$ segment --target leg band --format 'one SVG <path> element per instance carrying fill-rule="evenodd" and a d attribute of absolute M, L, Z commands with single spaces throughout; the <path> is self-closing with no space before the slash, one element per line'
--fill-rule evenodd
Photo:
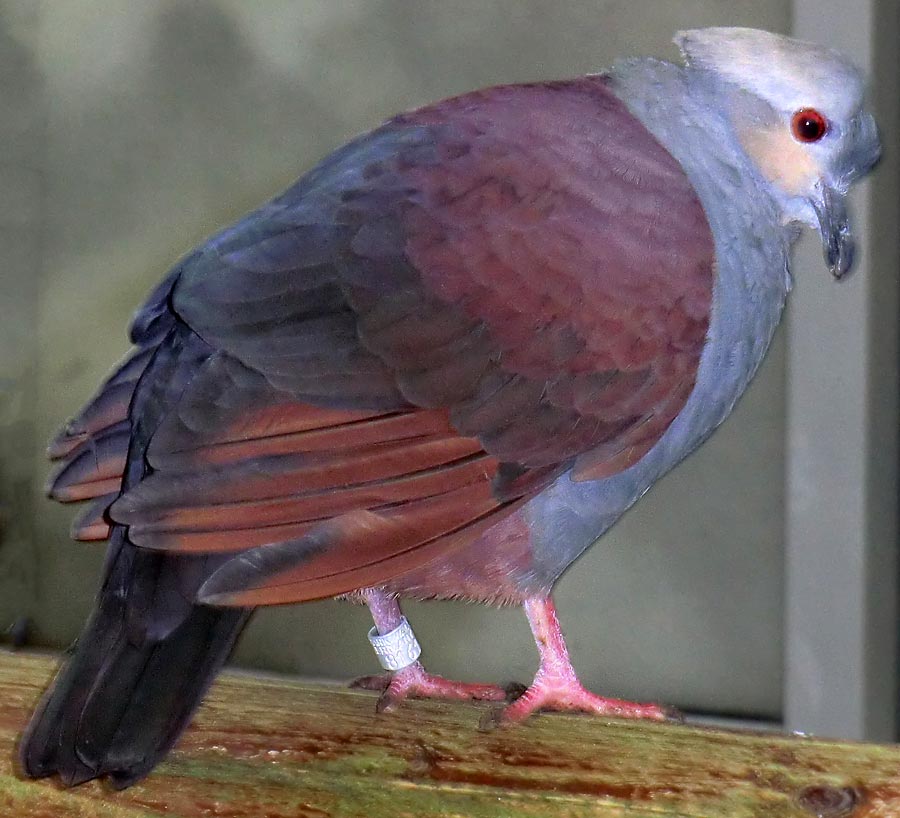
<path fill-rule="evenodd" d="M 421 654 L 421 648 L 407 620 L 404 616 L 400 623 L 395 629 L 384 635 L 379 635 L 376 627 L 372 627 L 367 635 L 383 669 L 391 671 L 400 670 L 414 663 Z"/>

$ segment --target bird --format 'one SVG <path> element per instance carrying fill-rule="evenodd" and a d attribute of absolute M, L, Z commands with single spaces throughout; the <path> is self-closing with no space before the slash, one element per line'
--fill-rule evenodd
<path fill-rule="evenodd" d="M 829 48 L 761 30 L 713 27 L 677 33 L 682 61 L 630 57 L 597 74 L 481 89 L 402 113 L 334 151 L 280 195 L 204 242 L 177 263 L 136 313 L 129 332 L 134 349 L 48 447 L 59 464 L 47 492 L 61 502 L 92 500 L 72 525 L 75 539 L 108 543 L 97 604 L 72 652 L 35 711 L 20 743 L 20 767 L 30 777 L 57 775 L 67 786 L 103 776 L 120 788 L 145 777 L 178 740 L 255 607 L 337 597 L 368 603 L 375 624 L 369 636 L 387 673 L 362 683 L 380 689 L 383 710 L 413 695 L 500 701 L 506 692 L 497 686 L 463 684 L 427 672 L 402 599 L 454 599 L 524 607 L 541 662 L 531 685 L 491 718 L 510 725 L 544 708 L 664 720 L 665 707 L 604 698 L 583 688 L 572 666 L 551 595 L 556 580 L 656 482 L 704 442 L 731 412 L 764 358 L 791 288 L 790 251 L 804 224 L 820 233 L 826 267 L 839 280 L 853 265 L 854 241 L 845 197 L 851 185 L 872 170 L 881 154 L 877 126 L 865 102 L 865 79 L 849 59 Z"/>

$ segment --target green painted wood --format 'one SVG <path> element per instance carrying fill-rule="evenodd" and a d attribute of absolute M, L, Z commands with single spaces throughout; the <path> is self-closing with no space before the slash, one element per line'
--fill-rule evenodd
<path fill-rule="evenodd" d="M 119 793 L 95 782 L 67 791 L 50 781 L 31 782 L 19 778 L 12 763 L 15 739 L 54 667 L 54 658 L 0 652 L 0 815 L 27 818 L 200 818 L 427 818 L 444 815 L 471 818 L 583 817 L 680 818 L 862 818 L 900 815 L 900 748 L 610 720 L 559 714 L 541 715 L 520 726 L 484 732 L 478 730 L 479 715 L 490 705 L 408 702 L 391 714 L 375 716 L 373 695 L 334 687 L 227 674 L 216 684 L 193 725 L 166 762 L 144 782 Z"/>

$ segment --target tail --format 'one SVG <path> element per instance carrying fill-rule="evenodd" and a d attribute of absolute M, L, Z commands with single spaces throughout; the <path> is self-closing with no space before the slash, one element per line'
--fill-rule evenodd
<path fill-rule="evenodd" d="M 221 563 L 222 557 L 180 556 L 138 549 L 128 541 L 124 526 L 111 526 L 104 579 L 95 609 L 76 645 L 74 655 L 60 671 L 31 720 L 20 744 L 20 762 L 25 773 L 33 778 L 58 774 L 65 784 L 72 785 L 107 775 L 115 786 L 125 787 L 145 776 L 176 742 L 233 646 L 250 614 L 249 610 L 212 608 L 193 603 L 199 587 Z M 155 428 L 210 350 L 184 327 L 175 326 L 161 339 L 138 379 L 127 407 L 130 435 L 121 487 L 127 489 L 147 473 L 144 452 Z M 70 479 L 71 463 L 53 485 Z M 68 439 L 55 444 L 61 450 L 71 450 Z M 122 414 L 126 409 L 119 405 L 106 414 Z M 69 482 L 84 480 L 79 471 Z"/>
<path fill-rule="evenodd" d="M 100 776 L 108 776 L 115 787 L 126 787 L 148 774 L 175 744 L 231 650 L 250 612 L 193 605 L 181 623 L 168 633 L 158 634 L 153 626 L 135 634 L 123 601 L 105 587 L 98 607 L 77 642 L 75 653 L 58 675 L 33 717 L 20 743 L 20 759 L 24 772 L 33 778 L 57 774 L 69 787 Z M 121 554 L 132 562 L 149 562 L 142 553 Z M 141 574 L 157 565 L 130 566 Z"/>

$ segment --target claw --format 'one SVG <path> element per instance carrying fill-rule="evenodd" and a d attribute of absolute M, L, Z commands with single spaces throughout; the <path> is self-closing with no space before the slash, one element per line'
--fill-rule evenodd
<path fill-rule="evenodd" d="M 506 701 L 510 695 L 507 688 L 486 684 L 473 684 L 449 680 L 427 672 L 419 661 L 394 673 L 362 677 L 351 683 L 352 688 L 382 691 L 375 710 L 380 713 L 390 711 L 407 698 L 494 701 Z"/>

